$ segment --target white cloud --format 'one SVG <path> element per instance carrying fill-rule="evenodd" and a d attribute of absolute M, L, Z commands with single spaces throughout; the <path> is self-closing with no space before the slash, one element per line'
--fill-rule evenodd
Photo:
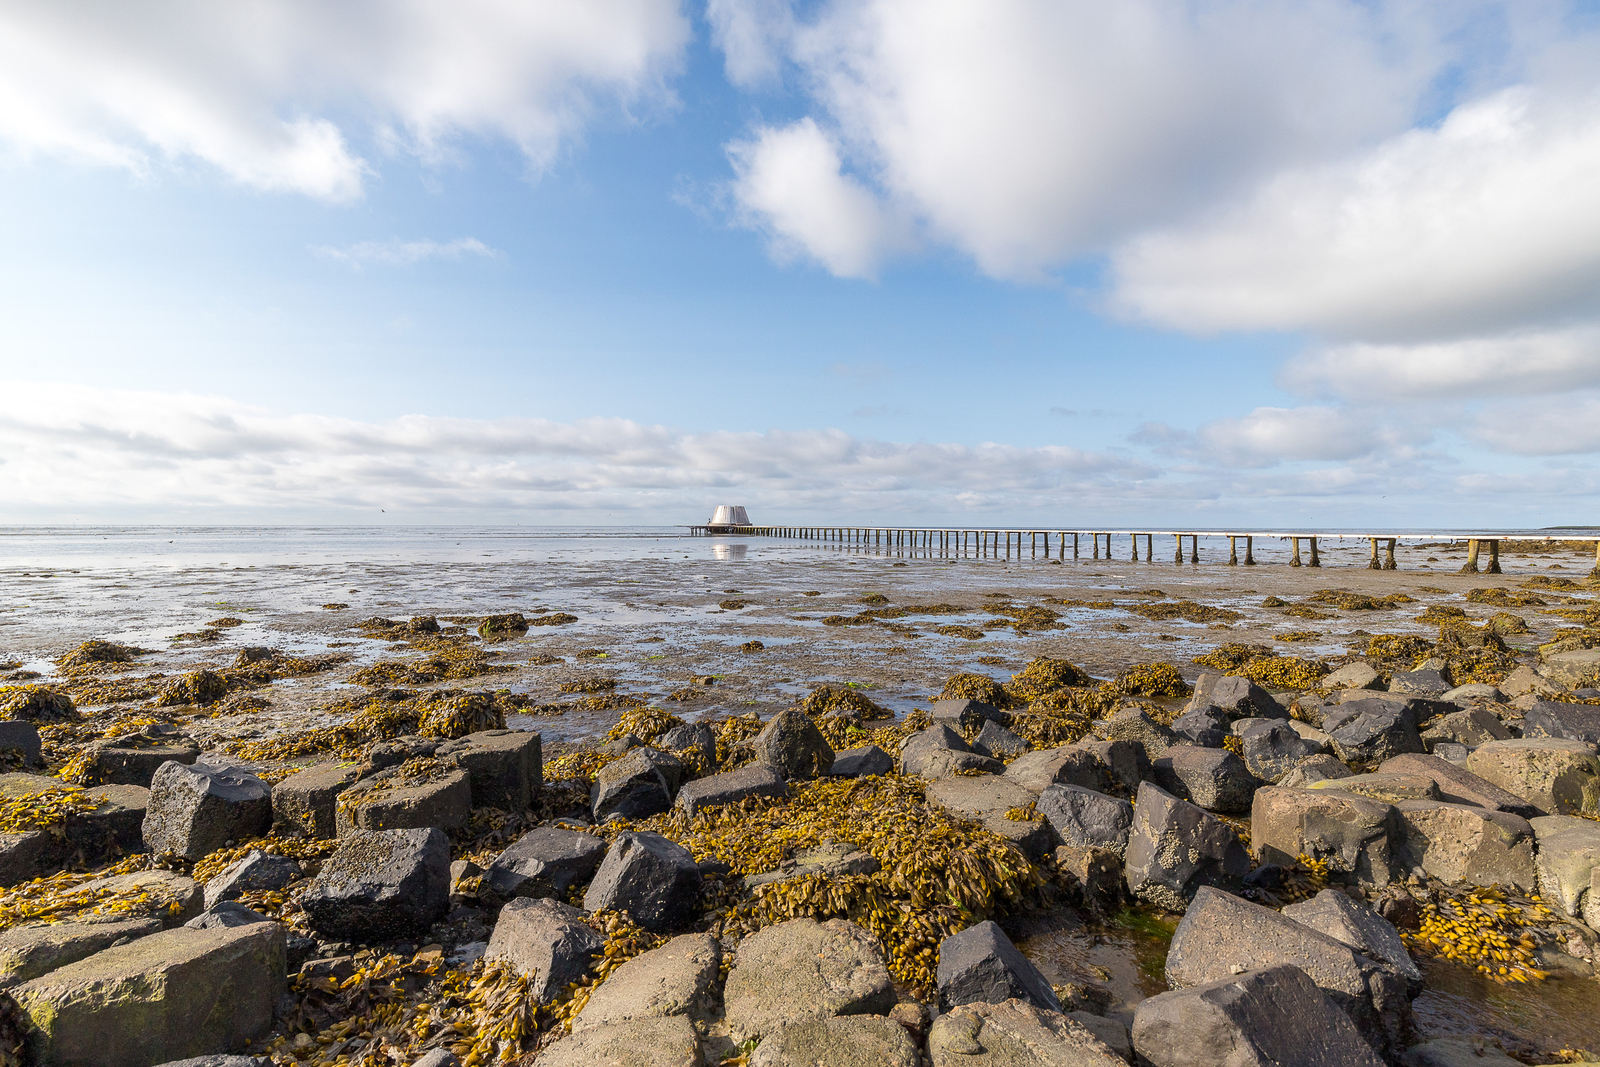
<path fill-rule="evenodd" d="M 1459 107 L 1436 129 L 1412 130 L 1337 164 L 1283 172 L 1245 202 L 1197 224 L 1158 231 L 1124 244 L 1113 255 L 1117 306 L 1129 314 L 1188 330 L 1287 329 L 1374 340 L 1458 335 L 1544 321 L 1577 311 L 1600 311 L 1600 92 L 1566 97 L 1554 91 L 1517 87 Z M 1425 365 L 1438 354 L 1426 346 L 1416 352 Z"/>
<path fill-rule="evenodd" d="M 814 21 L 777 32 L 768 5 L 721 0 L 730 69 L 768 72 L 770 49 L 784 42 L 821 112 L 822 123 L 764 127 L 733 152 L 736 171 L 748 171 L 751 148 L 781 137 L 843 146 L 862 195 L 826 197 L 817 192 L 839 168 L 820 149 L 809 180 L 735 186 L 742 206 L 840 274 L 853 275 L 887 250 L 856 241 L 847 256 L 820 253 L 856 230 L 865 196 L 874 192 L 893 214 L 916 220 L 930 239 L 958 247 L 990 275 L 1024 279 L 1141 230 L 1242 192 L 1287 164 L 1325 159 L 1406 127 L 1444 57 L 1436 21 L 1458 17 L 1440 5 L 1370 6 L 1342 0 L 1312 0 L 1287 7 L 1236 0 L 1200 5 L 1163 0 L 1006 0 L 978 5 L 956 0 L 874 0 L 826 5 Z"/>
<path fill-rule="evenodd" d="M 345 248 L 326 246 L 315 246 L 310 250 L 318 256 L 344 263 L 358 271 L 366 264 L 407 265 L 431 258 L 458 260 L 467 254 L 486 258 L 502 258 L 505 254 L 470 236 L 441 243 L 430 240 L 406 241 L 395 239 L 384 242 L 360 242 Z"/>
<path fill-rule="evenodd" d="M 358 197 L 371 166 L 349 144 L 352 129 L 433 160 L 449 156 L 453 141 L 468 136 L 505 138 L 518 145 L 535 167 L 543 167 L 603 102 L 665 96 L 662 80 L 678 63 L 689 29 L 676 0 L 464 0 L 446 5 L 417 0 L 360 0 L 332 5 L 305 0 L 254 0 L 103 4 L 80 0 L 54 0 L 50 3 L 12 4 L 0 16 L 0 141 L 26 156 L 57 155 L 144 173 L 198 159 L 252 189 L 295 192 L 335 201 Z"/>
<path fill-rule="evenodd" d="M 1282 375 L 1286 386 L 1310 392 L 1329 392 L 1363 402 L 1478 396 L 1492 397 L 1549 393 L 1600 383 L 1600 326 L 1577 326 L 1563 329 L 1519 332 L 1497 336 L 1411 344 L 1354 343 L 1321 347 L 1297 357 L 1286 366 Z"/>
<path fill-rule="evenodd" d="M 1310 406 L 1294 408 L 1258 407 L 1246 416 L 1213 420 L 1192 431 L 1174 429 L 1162 423 L 1148 423 L 1133 436 L 1135 441 L 1153 446 L 1158 453 L 1188 457 L 1229 468 L 1263 468 L 1304 461 L 1346 461 L 1379 455 L 1392 456 L 1399 450 L 1426 439 L 1426 431 L 1402 430 L 1385 422 L 1372 410 Z"/>
<path fill-rule="evenodd" d="M 743 89 L 760 89 L 779 80 L 786 48 L 797 26 L 789 0 L 707 0 L 706 17 L 711 26 L 714 44 L 724 52 L 726 76 L 731 83 Z"/>
<path fill-rule="evenodd" d="M 1492 406 L 1478 414 L 1472 429 L 1472 437 L 1501 452 L 1525 456 L 1549 456 L 1600 453 L 1600 397 L 1591 392 L 1587 395 L 1568 396 Z"/>

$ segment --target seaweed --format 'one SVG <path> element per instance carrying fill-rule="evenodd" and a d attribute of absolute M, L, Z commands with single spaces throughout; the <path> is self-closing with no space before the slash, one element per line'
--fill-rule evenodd
<path fill-rule="evenodd" d="M 1498 587 L 1470 589 L 1465 598 L 1471 602 L 1503 607 L 1545 606 L 1548 602 L 1535 594 L 1518 592 Z"/>
<path fill-rule="evenodd" d="M 1218 621 L 1235 621 L 1245 617 L 1242 613 L 1229 609 L 1199 604 L 1189 600 L 1180 600 L 1174 602 L 1127 606 L 1126 610 L 1154 621 L 1167 621 L 1180 618 L 1188 622 L 1199 623 Z"/>
<path fill-rule="evenodd" d="M 529 621 L 521 613 L 506 613 L 486 616 L 478 624 L 477 633 L 486 642 L 501 642 L 514 639 L 528 633 Z"/>

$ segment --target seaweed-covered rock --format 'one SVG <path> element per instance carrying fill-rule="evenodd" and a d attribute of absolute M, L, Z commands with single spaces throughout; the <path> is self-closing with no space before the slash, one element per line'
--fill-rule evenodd
<path fill-rule="evenodd" d="M 702 887 L 700 869 L 687 849 L 661 835 L 649 832 L 618 834 L 585 894 L 584 906 L 587 911 L 622 910 L 630 912 L 639 924 L 652 932 L 663 933 L 687 925 L 697 911 Z"/>
<path fill-rule="evenodd" d="M 678 793 L 676 805 L 690 817 L 707 808 L 736 802 L 753 796 L 782 797 L 788 796 L 788 788 L 781 771 L 773 765 L 758 762 L 736 770 L 713 775 L 686 783 Z"/>
<path fill-rule="evenodd" d="M 470 818 L 473 799 L 469 774 L 446 764 L 418 777 L 407 776 L 406 766 L 382 771 L 347 788 L 338 797 L 335 807 L 335 823 L 339 837 L 358 830 L 407 829 L 434 827 L 448 831 L 465 826 Z"/>
<path fill-rule="evenodd" d="M 241 768 L 196 763 L 191 766 L 169 761 L 156 772 L 151 787 L 142 831 L 145 842 L 156 853 L 169 851 L 195 861 L 231 842 L 261 836 L 271 827 L 271 789 L 252 773 Z"/>
<path fill-rule="evenodd" d="M 1196 891 L 1203 886 L 1237 887 L 1250 869 L 1249 857 L 1235 832 L 1211 814 L 1146 782 L 1139 786 L 1126 856 L 1125 875 L 1129 890 L 1138 898 L 1175 912 L 1184 911 Z"/>
<path fill-rule="evenodd" d="M 598 869 L 608 849 L 606 841 L 595 835 L 571 830 L 558 826 L 542 826 L 529 832 L 504 850 L 490 865 L 483 877 L 483 884 L 502 900 L 524 897 L 550 897 L 564 900 L 571 887 L 589 880 Z"/>
<path fill-rule="evenodd" d="M 336 803 L 340 794 L 358 781 L 363 768 L 334 762 L 317 765 L 289 776 L 272 786 L 272 806 L 274 825 L 281 830 L 319 839 L 329 839 L 337 836 Z"/>
<path fill-rule="evenodd" d="M 1043 1009 L 1061 1011 L 1061 1005 L 1050 984 L 1032 963 L 1025 958 L 995 922 L 985 921 L 945 938 L 939 946 L 937 980 L 941 1007 L 946 1010 L 972 1002 L 1000 1003 L 1012 999 L 1021 999 Z"/>
<path fill-rule="evenodd" d="M 290 857 L 267 853 L 253 848 L 246 856 L 233 864 L 207 882 L 204 888 L 206 908 L 210 908 L 222 901 L 234 899 L 246 892 L 282 889 L 301 877 L 302 873 L 299 862 Z"/>
<path fill-rule="evenodd" d="M 530 995 L 538 1003 L 548 1003 L 572 983 L 588 975 L 605 946 L 605 939 L 585 922 L 583 911 L 548 898 L 537 899 L 522 897 L 513 900 L 502 908 L 484 957 L 490 960 L 505 960 L 518 973 L 528 978 Z"/>
<path fill-rule="evenodd" d="M 355 832 L 345 837 L 303 896 L 303 904 L 315 932 L 329 940 L 380 941 L 421 934 L 446 913 L 449 907 L 450 859 L 448 838 L 437 828 Z"/>

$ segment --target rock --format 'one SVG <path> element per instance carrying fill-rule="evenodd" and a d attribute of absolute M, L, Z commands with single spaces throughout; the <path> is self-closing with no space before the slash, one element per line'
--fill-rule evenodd
<path fill-rule="evenodd" d="M 986 775 L 982 776 L 954 776 L 937 779 L 928 786 L 926 796 L 929 801 L 955 814 L 981 823 L 986 829 L 1015 843 L 1031 858 L 1042 856 L 1059 843 L 1050 824 L 1042 820 L 1015 820 L 1007 817 L 1007 812 L 1034 803 L 1035 796 L 1016 783 L 1001 776 Z"/>
<path fill-rule="evenodd" d="M 1527 820 L 1517 815 L 1471 806 L 1427 800 L 1408 800 L 1395 804 L 1394 857 L 1400 871 L 1420 871 L 1449 883 L 1464 882 L 1485 886 L 1502 884 L 1530 892 L 1537 884 L 1533 831 Z"/>
<path fill-rule="evenodd" d="M 1573 739 L 1593 744 L 1600 741 L 1600 705 L 1577 704 L 1540 700 L 1524 715 L 1523 736 Z"/>
<path fill-rule="evenodd" d="M 1325 716 L 1323 728 L 1328 732 L 1335 752 L 1346 763 L 1376 764 L 1400 753 L 1424 751 L 1412 713 L 1407 704 L 1376 698 L 1370 698 L 1342 704 L 1336 712 Z"/>
<path fill-rule="evenodd" d="M 1046 818 L 1064 844 L 1077 848 L 1106 848 L 1120 858 L 1125 856 L 1129 831 L 1133 820 L 1133 806 L 1126 801 L 1091 790 L 1069 785 L 1050 785 L 1040 794 L 1037 801 L 1037 811 Z"/>
<path fill-rule="evenodd" d="M 150 787 L 157 771 L 167 762 L 194 764 L 200 755 L 199 745 L 185 737 L 162 743 L 151 742 L 139 734 L 120 738 L 93 742 L 85 747 L 86 779 L 101 784 L 121 784 Z"/>
<path fill-rule="evenodd" d="M 1222 710 L 1211 704 L 1187 711 L 1172 721 L 1171 728 L 1176 738 L 1202 747 L 1221 748 L 1228 735 L 1228 718 Z"/>
<path fill-rule="evenodd" d="M 1003 776 L 1036 794 L 1053 784 L 1068 784 L 1103 792 L 1112 788 L 1111 776 L 1104 763 L 1093 753 L 1077 744 L 1023 754 L 1005 768 Z"/>
<path fill-rule="evenodd" d="M 596 822 L 602 822 L 615 815 L 631 819 L 645 818 L 669 810 L 685 777 L 685 767 L 676 757 L 654 748 L 642 747 L 633 749 L 598 772 L 591 790 L 591 811 Z"/>
<path fill-rule="evenodd" d="M 726 1016 L 736 1043 L 764 1038 L 786 1024 L 841 1015 L 885 1015 L 898 1000 L 877 940 L 860 926 L 840 918 L 821 923 L 811 919 L 796 919 L 761 929 L 739 943 L 724 993 Z"/>
<path fill-rule="evenodd" d="M 142 851 L 142 822 L 147 809 L 148 790 L 127 784 L 84 789 L 83 796 L 98 802 L 98 806 L 88 811 L 74 811 L 50 831 L 32 831 L 16 834 L 0 834 L 0 886 L 9 886 L 54 872 L 67 865 L 96 865 L 129 852 Z M 0 774 L 0 797 L 15 799 L 32 794 L 58 792 L 66 788 L 60 779 L 28 773 Z"/>
<path fill-rule="evenodd" d="M 0 989 L 31 980 L 108 948 L 123 938 L 137 939 L 160 931 L 163 925 L 157 919 L 136 919 L 131 921 L 87 923 L 74 922 L 49 925 L 12 927 L 0 933 Z"/>
<path fill-rule="evenodd" d="M 856 777 L 879 776 L 891 773 L 894 768 L 894 758 L 876 745 L 867 745 L 862 747 L 846 750 L 836 754 L 829 774 L 838 777 Z"/>
<path fill-rule="evenodd" d="M 598 869 L 609 847 L 603 838 L 555 826 L 543 826 L 531 831 L 505 849 L 491 864 L 483 877 L 483 884 L 502 900 L 524 897 L 565 899 L 572 886 L 588 881 Z"/>
<path fill-rule="evenodd" d="M 700 1023 L 709 1020 L 718 1010 L 717 984 L 720 978 L 721 948 L 717 939 L 708 934 L 685 934 L 625 962 L 596 989 L 571 1025 L 574 1032 L 635 1019 L 684 1016 Z"/>
<path fill-rule="evenodd" d="M 1407 672 L 1396 672 L 1391 677 L 1388 691 L 1392 693 L 1421 696 L 1427 698 L 1440 698 L 1453 687 L 1440 671 L 1433 669 L 1420 669 Z"/>
<path fill-rule="evenodd" d="M 852 1015 L 808 1020 L 781 1026 L 760 1044 L 750 1058 L 750 1067 L 919 1067 L 920 1057 L 917 1046 L 900 1023 L 884 1017 L 868 1015 Z"/>
<path fill-rule="evenodd" d="M 1570 691 L 1582 685 L 1600 669 L 1600 647 L 1555 653 L 1544 656 L 1540 673 L 1562 689 Z"/>
<path fill-rule="evenodd" d="M 1482 707 L 1474 707 L 1467 710 L 1451 713 L 1434 720 L 1421 734 L 1424 745 L 1430 752 L 1437 743 L 1458 743 L 1473 747 L 1494 740 L 1504 740 L 1511 737 L 1510 733 L 1493 713 Z"/>
<path fill-rule="evenodd" d="M 1341 1009 L 1380 1052 L 1388 1041 L 1405 1033 L 1410 1017 L 1407 982 L 1394 968 L 1366 956 L 1353 947 L 1278 912 L 1208 886 L 1199 890 L 1173 937 L 1166 962 L 1166 979 L 1175 989 L 1228 980 L 1229 975 L 1288 964 L 1304 972 Z"/>
<path fill-rule="evenodd" d="M 1244 973 L 1195 987 L 1163 993 L 1140 1002 L 1135 1013 L 1131 1039 L 1141 1063 L 1154 1067 L 1380 1067 L 1384 1063 L 1365 1042 L 1360 1032 L 1303 971 L 1289 964 Z"/>
<path fill-rule="evenodd" d="M 700 1038 L 687 1018 L 676 1016 L 640 1020 L 598 1027 L 575 1033 L 546 1047 L 533 1061 L 537 1067 L 703 1067 Z"/>
<path fill-rule="evenodd" d="M 676 803 L 690 818 L 706 808 L 736 802 L 752 796 L 787 797 L 788 790 L 784 777 L 778 768 L 770 764 L 758 762 L 736 770 L 713 775 L 685 783 L 678 793 Z"/>
<path fill-rule="evenodd" d="M 385 771 L 350 786 L 339 795 L 335 807 L 335 823 L 338 837 L 356 831 L 435 828 L 447 831 L 465 826 L 470 818 L 473 799 L 468 772 L 458 769 L 446 769 L 419 780 L 406 777 L 401 769 Z"/>
<path fill-rule="evenodd" d="M 993 721 L 986 721 L 972 745 L 974 752 L 1002 760 L 1019 756 L 1031 750 L 1032 746 L 1025 740 L 1008 729 Z"/>
<path fill-rule="evenodd" d="M 1324 889 L 1310 900 L 1292 904 L 1282 909 L 1281 914 L 1346 944 L 1372 958 L 1387 963 L 1408 982 L 1413 993 L 1421 991 L 1422 974 L 1409 954 L 1395 925 L 1340 890 Z"/>
<path fill-rule="evenodd" d="M 286 960 L 285 928 L 279 923 L 264 923 L 231 929 L 163 931 L 93 955 L 21 985 L 12 991 L 30 1025 L 29 1046 L 34 1062 L 69 1067 L 139 1067 L 241 1046 L 264 1035 L 272 1026 L 274 1004 L 285 989 Z"/>
<path fill-rule="evenodd" d="M 221 901 L 234 899 L 246 892 L 261 890 L 275 890 L 282 889 L 301 877 L 302 873 L 299 862 L 290 857 L 271 854 L 253 848 L 247 855 L 207 882 L 204 889 L 206 907 L 211 908 Z"/>
<path fill-rule="evenodd" d="M 1058 871 L 1071 877 L 1069 881 L 1075 883 L 1084 907 L 1105 915 L 1112 914 L 1123 899 L 1124 893 L 1123 865 L 1119 856 L 1107 848 L 1059 846 L 1054 853 Z"/>
<path fill-rule="evenodd" d="M 961 1005 L 975 1002 L 998 1003 L 1013 999 L 1023 1000 L 1039 1008 L 1059 1012 L 1061 1005 L 1050 984 L 1032 963 L 1025 958 L 995 922 L 984 921 L 944 939 L 938 948 L 937 983 L 941 1008 L 947 1011 Z"/>
<path fill-rule="evenodd" d="M 666 751 L 677 753 L 687 751 L 697 753 L 704 768 L 714 769 L 717 764 L 716 734 L 707 724 L 698 722 L 671 728 L 656 739 L 656 746 Z"/>
<path fill-rule="evenodd" d="M 809 778 L 828 775 L 835 754 L 810 717 L 800 710 L 792 708 L 781 711 L 770 720 L 752 742 L 757 760 L 773 767 L 786 778 Z"/>
<path fill-rule="evenodd" d="M 1567 816 L 1551 816 L 1532 819 L 1531 826 L 1537 837 L 1537 871 L 1541 895 L 1552 909 L 1572 917 L 1583 916 L 1592 913 L 1600 919 L 1600 900 L 1593 897 L 1594 872 L 1600 865 L 1600 822 Z"/>
<path fill-rule="evenodd" d="M 199 930 L 226 929 L 260 923 L 276 921 L 251 909 L 235 901 L 222 901 L 201 914 L 183 924 L 185 928 Z"/>
<path fill-rule="evenodd" d="M 31 722 L 20 720 L 0 720 L 0 751 L 15 750 L 21 754 L 23 765 L 31 767 L 39 765 L 42 761 L 41 757 L 42 749 L 38 728 Z"/>
<path fill-rule="evenodd" d="M 533 732 L 496 729 L 472 733 L 452 743 L 449 759 L 466 772 L 470 780 L 471 805 L 479 807 L 491 807 L 514 813 L 526 811 L 543 782 L 541 735 Z"/>
<path fill-rule="evenodd" d="M 1328 790 L 1297 789 L 1268 786 L 1257 791 L 1252 807 L 1251 826 L 1252 845 L 1260 862 L 1293 865 L 1301 854 L 1328 862 L 1331 874 L 1352 876 L 1364 884 L 1383 886 L 1390 880 L 1391 844 L 1391 806 L 1351 794 Z"/>
<path fill-rule="evenodd" d="M 325 939 L 370 942 L 423 934 L 449 910 L 449 841 L 437 827 L 378 831 L 356 830 L 344 838 L 305 893 L 303 903 L 313 929 Z"/>
<path fill-rule="evenodd" d="M 1512 673 L 1498 683 L 1497 688 L 1508 697 L 1514 698 L 1529 694 L 1534 694 L 1540 696 L 1553 695 L 1559 692 L 1558 688 L 1525 664 L 1517 667 Z"/>
<path fill-rule="evenodd" d="M 1381 677 L 1378 671 L 1367 662 L 1358 660 L 1350 663 L 1332 672 L 1323 678 L 1320 685 L 1330 689 L 1376 689 L 1380 687 Z"/>
<path fill-rule="evenodd" d="M 528 978 L 530 995 L 540 1004 L 548 1004 L 570 984 L 587 976 L 592 969 L 595 957 L 604 951 L 606 939 L 584 922 L 585 914 L 578 909 L 548 898 L 536 899 L 523 897 L 514 899 L 503 908 L 493 930 L 485 956 L 488 960 L 506 960 L 517 973 Z"/>
<path fill-rule="evenodd" d="M 1582 741 L 1551 738 L 1519 738 L 1482 744 L 1469 756 L 1467 766 L 1470 772 L 1528 801 L 1542 812 L 1550 814 L 1565 814 L 1576 811 L 1600 813 L 1600 765 L 1594 745 Z"/>
<path fill-rule="evenodd" d="M 1277 783 L 1285 787 L 1302 787 L 1325 779 L 1350 777 L 1352 773 L 1348 767 L 1334 756 L 1327 754 L 1319 754 L 1304 758 L 1297 763 L 1294 768 Z"/>
<path fill-rule="evenodd" d="M 870 854 L 846 845 L 824 843 L 816 849 L 798 849 L 794 856 L 781 862 L 776 870 L 746 876 L 743 881 L 746 888 L 752 889 L 759 886 L 790 880 L 812 874 L 820 874 L 832 878 L 876 873 L 880 868 L 879 861 Z"/>
<path fill-rule="evenodd" d="M 1267 782 L 1278 782 L 1305 758 L 1316 753 L 1320 746 L 1304 739 L 1289 720 L 1262 719 L 1258 720 L 1239 720 L 1247 725 L 1238 733 L 1244 767 L 1257 779 Z"/>
<path fill-rule="evenodd" d="M 1403 800 L 1440 800 L 1441 796 L 1438 786 L 1431 777 L 1380 771 L 1355 775 L 1340 779 L 1332 779 L 1315 782 L 1305 788 L 1316 790 L 1333 790 L 1350 793 L 1384 803 L 1393 804 Z"/>
<path fill-rule="evenodd" d="M 1111 789 L 1126 790 L 1129 796 L 1136 792 L 1141 782 L 1152 779 L 1152 765 L 1144 745 L 1137 741 L 1122 740 L 1080 742 L 1078 746 L 1098 760 L 1109 779 Z"/>
<path fill-rule="evenodd" d="M 337 836 L 335 807 L 338 796 L 358 780 L 362 768 L 331 763 L 311 767 L 286 778 L 272 787 L 272 809 L 275 828 L 319 839 L 328 839 Z"/>
<path fill-rule="evenodd" d="M 1129 1063 L 1134 1062 L 1135 1055 L 1127 1026 L 1117 1020 L 1094 1014 L 1087 1011 L 1070 1011 L 1065 1013 L 1066 1017 L 1083 1026 L 1120 1058 Z"/>
<path fill-rule="evenodd" d="M 662 933 L 687 925 L 697 912 L 703 879 L 689 850 L 658 834 L 647 832 L 618 834 L 585 894 L 583 907 L 590 912 L 605 910 L 624 910 L 631 913 L 636 922 L 651 932 Z"/>
<path fill-rule="evenodd" d="M 1436 755 L 1428 754 L 1404 754 L 1384 762 L 1380 767 L 1381 772 L 1426 777 L 1432 780 L 1439 790 L 1439 799 L 1450 803 L 1469 804 L 1531 818 L 1540 812 L 1530 803 L 1485 779 Z"/>
<path fill-rule="evenodd" d="M 1240 677 L 1226 677 L 1204 672 L 1200 677 L 1185 711 L 1211 706 L 1219 708 L 1230 720 L 1245 717 L 1286 718 L 1285 710 L 1267 691 L 1249 679 Z"/>
<path fill-rule="evenodd" d="M 998 775 L 1007 768 L 998 760 L 972 752 L 962 737 L 948 726 L 934 725 L 908 737 L 901 747 L 900 754 L 903 773 L 928 779 L 938 779 L 954 775 L 959 771 L 980 771 Z"/>
<path fill-rule="evenodd" d="M 1291 719 L 1288 724 L 1302 739 L 1314 746 L 1314 751 L 1318 753 L 1332 753 L 1331 736 L 1318 728 L 1299 720 Z"/>
<path fill-rule="evenodd" d="M 1444 701 L 1460 705 L 1484 702 L 1503 703 L 1507 697 L 1494 685 L 1479 683 L 1468 683 L 1449 690 L 1439 698 Z"/>
<path fill-rule="evenodd" d="M 1259 783 L 1237 756 L 1228 750 L 1182 746 L 1171 750 L 1168 756 L 1154 760 L 1152 766 L 1156 782 L 1169 793 L 1211 811 L 1234 813 L 1248 811 L 1253 794 Z"/>
<path fill-rule="evenodd" d="M 167 870 L 157 869 L 121 875 L 101 877 L 79 884 L 74 891 L 93 897 L 104 890 L 114 897 L 143 898 L 146 911 L 162 919 L 163 925 L 170 928 L 179 925 L 200 913 L 203 907 L 203 890 L 194 880 Z"/>
<path fill-rule="evenodd" d="M 1155 721 L 1139 706 L 1130 706 L 1122 709 L 1109 718 L 1095 721 L 1092 725 L 1095 735 L 1104 741 L 1128 741 L 1142 744 L 1148 757 L 1153 758 L 1165 755 L 1177 741 L 1177 735 L 1169 728 Z"/>
<path fill-rule="evenodd" d="M 1140 899 L 1175 912 L 1184 911 L 1197 889 L 1205 885 L 1238 886 L 1250 868 L 1249 857 L 1235 832 L 1203 809 L 1174 797 L 1147 782 L 1139 786 L 1126 856 L 1125 875 L 1129 890 Z"/>
<path fill-rule="evenodd" d="M 1407 1052 L 1401 1062 L 1407 1067 L 1520 1067 L 1520 1062 L 1510 1057 L 1499 1048 L 1481 1038 L 1463 1037 L 1444 1037 L 1434 1039 L 1414 1047 Z"/>
<path fill-rule="evenodd" d="M 447 1050 L 441 1048 L 432 1050 L 413 1063 L 410 1067 L 461 1067 L 459 1059 Z"/>
<path fill-rule="evenodd" d="M 1022 999 L 998 1003 L 976 1002 L 963 1005 L 935 1019 L 929 1030 L 927 1044 L 932 1067 L 1126 1067 L 1126 1062 L 1083 1024 L 1059 1012 L 1040 1009 Z"/>
<path fill-rule="evenodd" d="M 168 1062 L 157 1067 L 269 1067 L 270 1061 L 251 1056 L 217 1054 L 189 1058 Z M 414 1067 L 439 1067 L 435 1064 L 426 1064 L 420 1059 Z M 449 1067 L 456 1067 L 453 1063 Z"/>
<path fill-rule="evenodd" d="M 195 861 L 233 841 L 242 841 L 265 834 L 271 823 L 271 789 L 253 774 L 241 768 L 196 763 L 191 765 L 168 761 L 154 775 L 142 830 L 144 840 L 155 853 L 170 852 Z"/>
<path fill-rule="evenodd" d="M 942 699 L 934 702 L 929 710 L 929 717 L 934 724 L 949 726 L 959 733 L 980 729 L 986 721 L 994 721 L 1005 727 L 1011 719 L 994 706 L 982 701 L 971 699 Z"/>

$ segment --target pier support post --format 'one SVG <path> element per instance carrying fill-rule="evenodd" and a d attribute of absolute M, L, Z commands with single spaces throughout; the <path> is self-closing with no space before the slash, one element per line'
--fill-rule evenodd
<path fill-rule="evenodd" d="M 1600 540 L 1596 540 L 1595 565 L 1591 572 L 1591 577 L 1600 578 Z"/>
<path fill-rule="evenodd" d="M 1253 536 L 1246 536 L 1246 555 L 1244 563 L 1250 566 L 1257 565 L 1253 557 Z"/>
<path fill-rule="evenodd" d="M 1494 574 L 1502 574 L 1499 562 L 1499 539 L 1489 539 L 1490 559 L 1487 573 Z"/>
<path fill-rule="evenodd" d="M 1238 566 L 1237 548 L 1236 544 L 1237 538 L 1234 536 L 1229 536 L 1230 549 L 1229 566 Z"/>
<path fill-rule="evenodd" d="M 1292 567 L 1301 567 L 1302 563 L 1300 551 L 1300 537 L 1291 538 L 1292 546 L 1292 557 L 1289 565 Z"/>
<path fill-rule="evenodd" d="M 1097 533 L 1092 534 L 1094 543 L 1093 548 L 1093 554 L 1092 558 L 1098 561 L 1100 557 L 1099 553 L 1100 535 Z"/>
<path fill-rule="evenodd" d="M 1080 556 L 1079 533 L 1075 532 L 1073 534 L 1074 559 L 1078 559 Z M 1596 570 L 1600 573 L 1600 542 L 1597 542 L 1596 563 Z"/>
<path fill-rule="evenodd" d="M 1397 570 L 1397 565 L 1395 557 L 1396 538 L 1389 538 L 1386 542 L 1384 565 L 1382 569 L 1389 570 Z"/>
<path fill-rule="evenodd" d="M 1175 534 L 1176 549 L 1174 563 L 1180 565 L 1183 563 L 1182 534 Z M 1600 565 L 1600 543 L 1597 543 L 1597 565 Z"/>
<path fill-rule="evenodd" d="M 1367 568 L 1376 570 L 1382 569 L 1378 554 L 1378 540 L 1375 538 L 1369 538 L 1371 549 L 1370 559 Z"/>
<path fill-rule="evenodd" d="M 1146 543 L 1145 562 L 1153 562 L 1153 534 L 1145 534 Z"/>
<path fill-rule="evenodd" d="M 1479 573 L 1478 561 L 1479 551 L 1479 541 L 1475 539 L 1468 539 L 1468 554 L 1467 561 L 1458 573 L 1471 574 Z"/>
<path fill-rule="evenodd" d="M 1198 551 L 1198 535 L 1191 535 L 1191 553 L 1190 564 L 1198 564 L 1199 560 Z"/>
<path fill-rule="evenodd" d="M 1316 537 L 1309 538 L 1310 556 L 1308 566 L 1314 568 L 1320 568 L 1321 565 L 1318 550 L 1318 541 Z"/>

